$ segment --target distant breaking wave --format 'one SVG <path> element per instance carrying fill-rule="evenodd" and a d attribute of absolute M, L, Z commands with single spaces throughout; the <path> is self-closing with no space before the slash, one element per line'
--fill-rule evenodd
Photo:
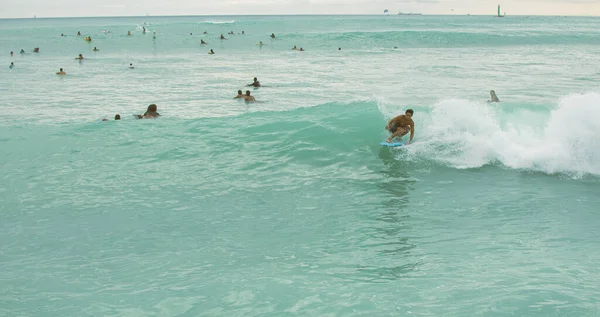
<path fill-rule="evenodd" d="M 207 21 L 201 21 L 198 23 L 207 24 L 232 24 L 236 22 L 235 20 L 229 20 L 219 21 L 209 20 Z"/>

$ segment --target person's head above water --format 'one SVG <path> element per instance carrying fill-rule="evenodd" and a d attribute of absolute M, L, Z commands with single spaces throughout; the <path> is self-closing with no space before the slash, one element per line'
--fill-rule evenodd
<path fill-rule="evenodd" d="M 150 112 L 157 112 L 157 105 L 155 104 L 150 104 L 147 109 L 147 113 Z"/>
<path fill-rule="evenodd" d="M 242 90 L 238 90 L 238 95 L 243 95 L 243 94 Z M 12 63 L 11 62 L 11 64 L 12 64 Z"/>
<path fill-rule="evenodd" d="M 251 93 L 248 89 L 246 92 L 246 96 L 250 96 Z"/>
<path fill-rule="evenodd" d="M 120 120 L 121 118 L 119 114 L 116 114 L 114 119 L 116 120 Z"/>
<path fill-rule="evenodd" d="M 405 112 L 405 115 L 409 117 L 409 118 L 413 118 L 412 117 L 414 113 L 415 112 L 411 109 L 407 109 Z"/>

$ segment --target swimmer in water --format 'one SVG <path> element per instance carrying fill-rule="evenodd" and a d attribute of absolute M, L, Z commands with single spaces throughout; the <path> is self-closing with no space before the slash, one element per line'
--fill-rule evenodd
<path fill-rule="evenodd" d="M 212 50 L 214 49 L 210 49 L 209 53 L 207 54 L 212 55 L 214 55 L 216 53 Z"/>
<path fill-rule="evenodd" d="M 204 45 L 208 44 L 203 40 L 201 40 L 201 44 Z"/>
<path fill-rule="evenodd" d="M 302 47 L 298 50 L 301 51 L 305 51 Z"/>
<path fill-rule="evenodd" d="M 120 120 L 121 118 L 119 114 L 116 114 L 114 120 Z M 105 118 L 101 121 L 109 121 L 109 119 Z"/>
<path fill-rule="evenodd" d="M 222 35 L 224 34 L 221 34 L 220 39 L 222 40 L 226 40 L 226 38 Z"/>
<path fill-rule="evenodd" d="M 14 68 L 15 64 L 14 66 L 14 62 L 11 62 L 10 67 L 9 65 L 9 69 L 10 69 Z M 241 92 L 240 90 L 239 92 Z"/>
<path fill-rule="evenodd" d="M 64 37 L 64 33 L 61 33 L 61 37 Z"/>
<path fill-rule="evenodd" d="M 240 34 L 245 35 L 245 31 L 241 31 L 243 32 Z"/>
<path fill-rule="evenodd" d="M 129 66 L 130 69 L 134 69 L 134 67 L 131 62 Z"/>
<path fill-rule="evenodd" d="M 205 31 L 202 33 L 206 35 L 208 33 Z"/>
<path fill-rule="evenodd" d="M 39 53 L 39 48 L 37 47 L 35 48 L 34 48 L 33 52 L 35 53 Z"/>
<path fill-rule="evenodd" d="M 147 111 L 143 114 L 145 115 L 137 115 L 138 119 L 150 119 L 157 118 L 159 117 L 159 113 L 157 111 L 157 105 L 155 104 L 150 104 L 147 109 Z"/>
<path fill-rule="evenodd" d="M 263 42 L 261 40 L 259 44 L 260 47 L 264 46 Z"/>
<path fill-rule="evenodd" d="M 391 143 L 394 138 L 403 136 L 410 132 L 410 138 L 407 144 L 409 144 L 412 142 L 414 135 L 414 129 L 415 125 L 412 119 L 414 112 L 412 109 L 407 109 L 404 115 L 397 116 L 389 121 L 385 128 L 387 130 L 393 134 L 386 140 Z"/>
<path fill-rule="evenodd" d="M 81 34 L 78 30 L 77 35 L 77 36 L 81 36 Z"/>
<path fill-rule="evenodd" d="M 490 97 L 492 99 L 487 101 L 489 102 L 500 102 L 500 101 L 496 94 L 494 90 L 491 90 L 490 93 Z"/>
<path fill-rule="evenodd" d="M 62 69 L 64 68 L 60 68 L 59 70 L 60 71 L 55 74 L 57 75 L 67 75 L 67 73 Z"/>
<path fill-rule="evenodd" d="M 10 53 L 10 56 L 14 56 L 14 52 L 12 50 Z"/>
<path fill-rule="evenodd" d="M 298 50 L 296 45 L 293 45 L 295 46 L 291 49 L 294 50 Z"/>
<path fill-rule="evenodd" d="M 341 47 L 337 49 L 339 50 L 337 51 L 341 51 Z"/>
<path fill-rule="evenodd" d="M 250 92 L 248 89 L 246 92 L 246 96 L 244 98 L 245 102 L 255 102 L 255 98 L 253 96 L 252 97 Z"/>
<path fill-rule="evenodd" d="M 20 54 L 25 54 L 25 53 L 24 49 L 21 49 L 20 52 Z"/>
<path fill-rule="evenodd" d="M 256 77 L 254 77 L 253 82 L 254 83 L 248 84 L 245 86 L 261 87 L 261 85 L 259 81 L 258 81 Z"/>
<path fill-rule="evenodd" d="M 275 39 L 276 36 L 275 36 L 273 32 L 270 37 L 273 39 Z"/>
<path fill-rule="evenodd" d="M 233 98 L 236 99 L 244 99 L 245 97 L 245 96 L 242 91 L 243 90 L 238 90 L 238 93 L 236 97 Z"/>
<path fill-rule="evenodd" d="M 154 30 L 153 35 L 153 39 L 157 38 L 156 37 L 156 33 Z"/>
<path fill-rule="evenodd" d="M 74 59 L 78 60 L 82 60 L 85 58 L 81 55 L 83 54 L 79 54 L 79 56 Z"/>
<path fill-rule="evenodd" d="M 143 34 L 147 33 L 146 32 L 146 28 L 144 26 L 143 28 Z"/>
<path fill-rule="evenodd" d="M 95 52 L 99 51 L 99 48 L 98 50 L 95 46 L 93 50 Z"/>
<path fill-rule="evenodd" d="M 127 35 L 130 36 L 132 35 L 130 31 L 128 31 Z"/>

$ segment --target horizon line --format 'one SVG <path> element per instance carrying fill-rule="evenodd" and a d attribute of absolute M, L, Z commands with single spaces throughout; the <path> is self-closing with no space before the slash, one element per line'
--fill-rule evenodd
<path fill-rule="evenodd" d="M 280 14 L 214 14 L 206 15 L 202 14 L 198 15 L 136 15 L 92 16 L 46 16 L 38 17 L 35 15 L 32 17 L 0 17 L 0 20 L 35 19 L 58 19 L 81 18 L 134 18 L 157 17 L 237 17 L 235 16 L 244 17 L 275 16 L 414 16 L 470 16 L 481 17 L 483 16 L 496 17 L 496 14 L 445 14 L 441 13 L 437 14 L 432 14 L 418 13 L 413 15 L 383 14 L 378 13 L 368 14 L 346 14 L 326 13 L 304 14 L 290 14 L 282 13 Z M 512 15 L 506 15 L 506 17 L 600 17 L 596 15 L 539 15 L 516 14 Z"/>

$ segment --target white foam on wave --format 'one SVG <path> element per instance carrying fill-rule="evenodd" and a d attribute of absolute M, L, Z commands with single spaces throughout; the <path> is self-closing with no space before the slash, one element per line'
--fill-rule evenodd
<path fill-rule="evenodd" d="M 208 20 L 206 21 L 202 21 L 198 23 L 213 24 L 232 24 L 236 22 L 235 20 Z"/>
<path fill-rule="evenodd" d="M 600 175 L 600 94 L 593 93 L 566 96 L 561 99 L 554 110 L 549 113 L 544 109 L 538 112 L 529 110 L 503 111 L 503 103 L 495 104 L 476 103 L 464 100 L 444 100 L 434 105 L 430 114 L 419 114 L 422 118 L 415 117 L 417 142 L 406 149 L 410 156 L 426 157 L 457 168 L 476 168 L 487 164 L 500 163 L 508 168 L 534 170 L 552 174 L 563 173 L 578 177 L 585 175 Z"/>

